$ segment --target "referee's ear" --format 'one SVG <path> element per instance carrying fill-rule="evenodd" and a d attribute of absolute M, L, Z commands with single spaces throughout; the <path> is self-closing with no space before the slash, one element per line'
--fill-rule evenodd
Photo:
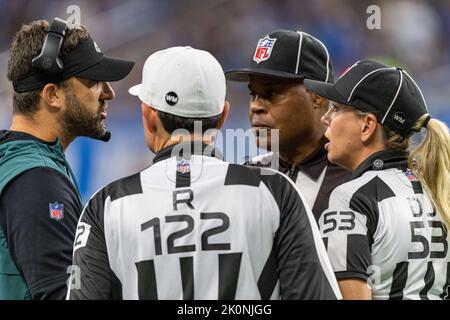
<path fill-rule="evenodd" d="M 224 107 L 221 116 L 221 118 L 216 127 L 218 129 L 222 128 L 226 120 L 230 109 L 230 105 L 228 101 L 225 101 Z"/>
<path fill-rule="evenodd" d="M 151 133 L 155 133 L 157 130 L 156 119 L 157 115 L 156 114 L 157 112 L 150 106 L 144 103 L 141 103 L 141 107 L 143 123 L 144 130 L 145 130 Z"/>
<path fill-rule="evenodd" d="M 368 143 L 368 142 L 373 140 L 372 136 L 373 137 L 377 137 L 376 133 L 378 126 L 379 128 L 377 119 L 375 115 L 370 113 L 368 113 L 363 116 L 362 115 L 361 130 L 361 138 L 364 143 Z"/>

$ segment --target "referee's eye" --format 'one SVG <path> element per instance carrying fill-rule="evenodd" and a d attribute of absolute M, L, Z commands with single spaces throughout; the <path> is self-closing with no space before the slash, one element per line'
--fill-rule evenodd
<path fill-rule="evenodd" d="M 333 112 L 338 112 L 339 110 L 339 106 L 333 103 L 332 103 L 330 108 L 332 111 Z"/>

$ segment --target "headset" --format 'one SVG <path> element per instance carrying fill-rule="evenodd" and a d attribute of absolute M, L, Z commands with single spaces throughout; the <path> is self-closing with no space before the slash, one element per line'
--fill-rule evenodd
<path fill-rule="evenodd" d="M 54 18 L 50 25 L 49 31 L 47 32 L 42 49 L 39 55 L 32 59 L 32 66 L 36 71 L 44 73 L 48 75 L 58 75 L 62 73 L 64 67 L 62 62 L 58 57 L 66 34 L 67 28 L 67 22 L 59 18 Z"/>

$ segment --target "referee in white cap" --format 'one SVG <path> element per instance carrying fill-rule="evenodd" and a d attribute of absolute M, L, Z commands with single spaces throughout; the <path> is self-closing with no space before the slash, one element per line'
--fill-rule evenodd
<path fill-rule="evenodd" d="M 294 184 L 285 176 L 270 169 L 253 168 L 225 163 L 203 133 L 207 130 L 220 128 L 224 122 L 230 106 L 225 100 L 225 79 L 222 68 L 214 57 L 207 52 L 187 47 L 174 47 L 151 54 L 144 66 L 142 84 L 129 89 L 131 94 L 140 96 L 145 142 L 156 155 L 152 166 L 138 173 L 109 184 L 94 195 L 82 213 L 74 246 L 74 264 L 79 267 L 79 282 L 76 273 L 72 276 L 68 297 L 73 299 L 340 299 L 338 286 L 312 213 L 305 205 Z M 201 122 L 202 130 L 196 130 L 196 121 Z"/>

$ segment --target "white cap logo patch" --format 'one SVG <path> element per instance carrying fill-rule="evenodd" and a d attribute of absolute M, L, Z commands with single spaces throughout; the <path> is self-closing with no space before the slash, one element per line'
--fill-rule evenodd
<path fill-rule="evenodd" d="M 253 60 L 258 63 L 268 60 L 270 57 L 276 40 L 275 38 L 271 38 L 267 36 L 259 40 L 254 54 Z"/>

